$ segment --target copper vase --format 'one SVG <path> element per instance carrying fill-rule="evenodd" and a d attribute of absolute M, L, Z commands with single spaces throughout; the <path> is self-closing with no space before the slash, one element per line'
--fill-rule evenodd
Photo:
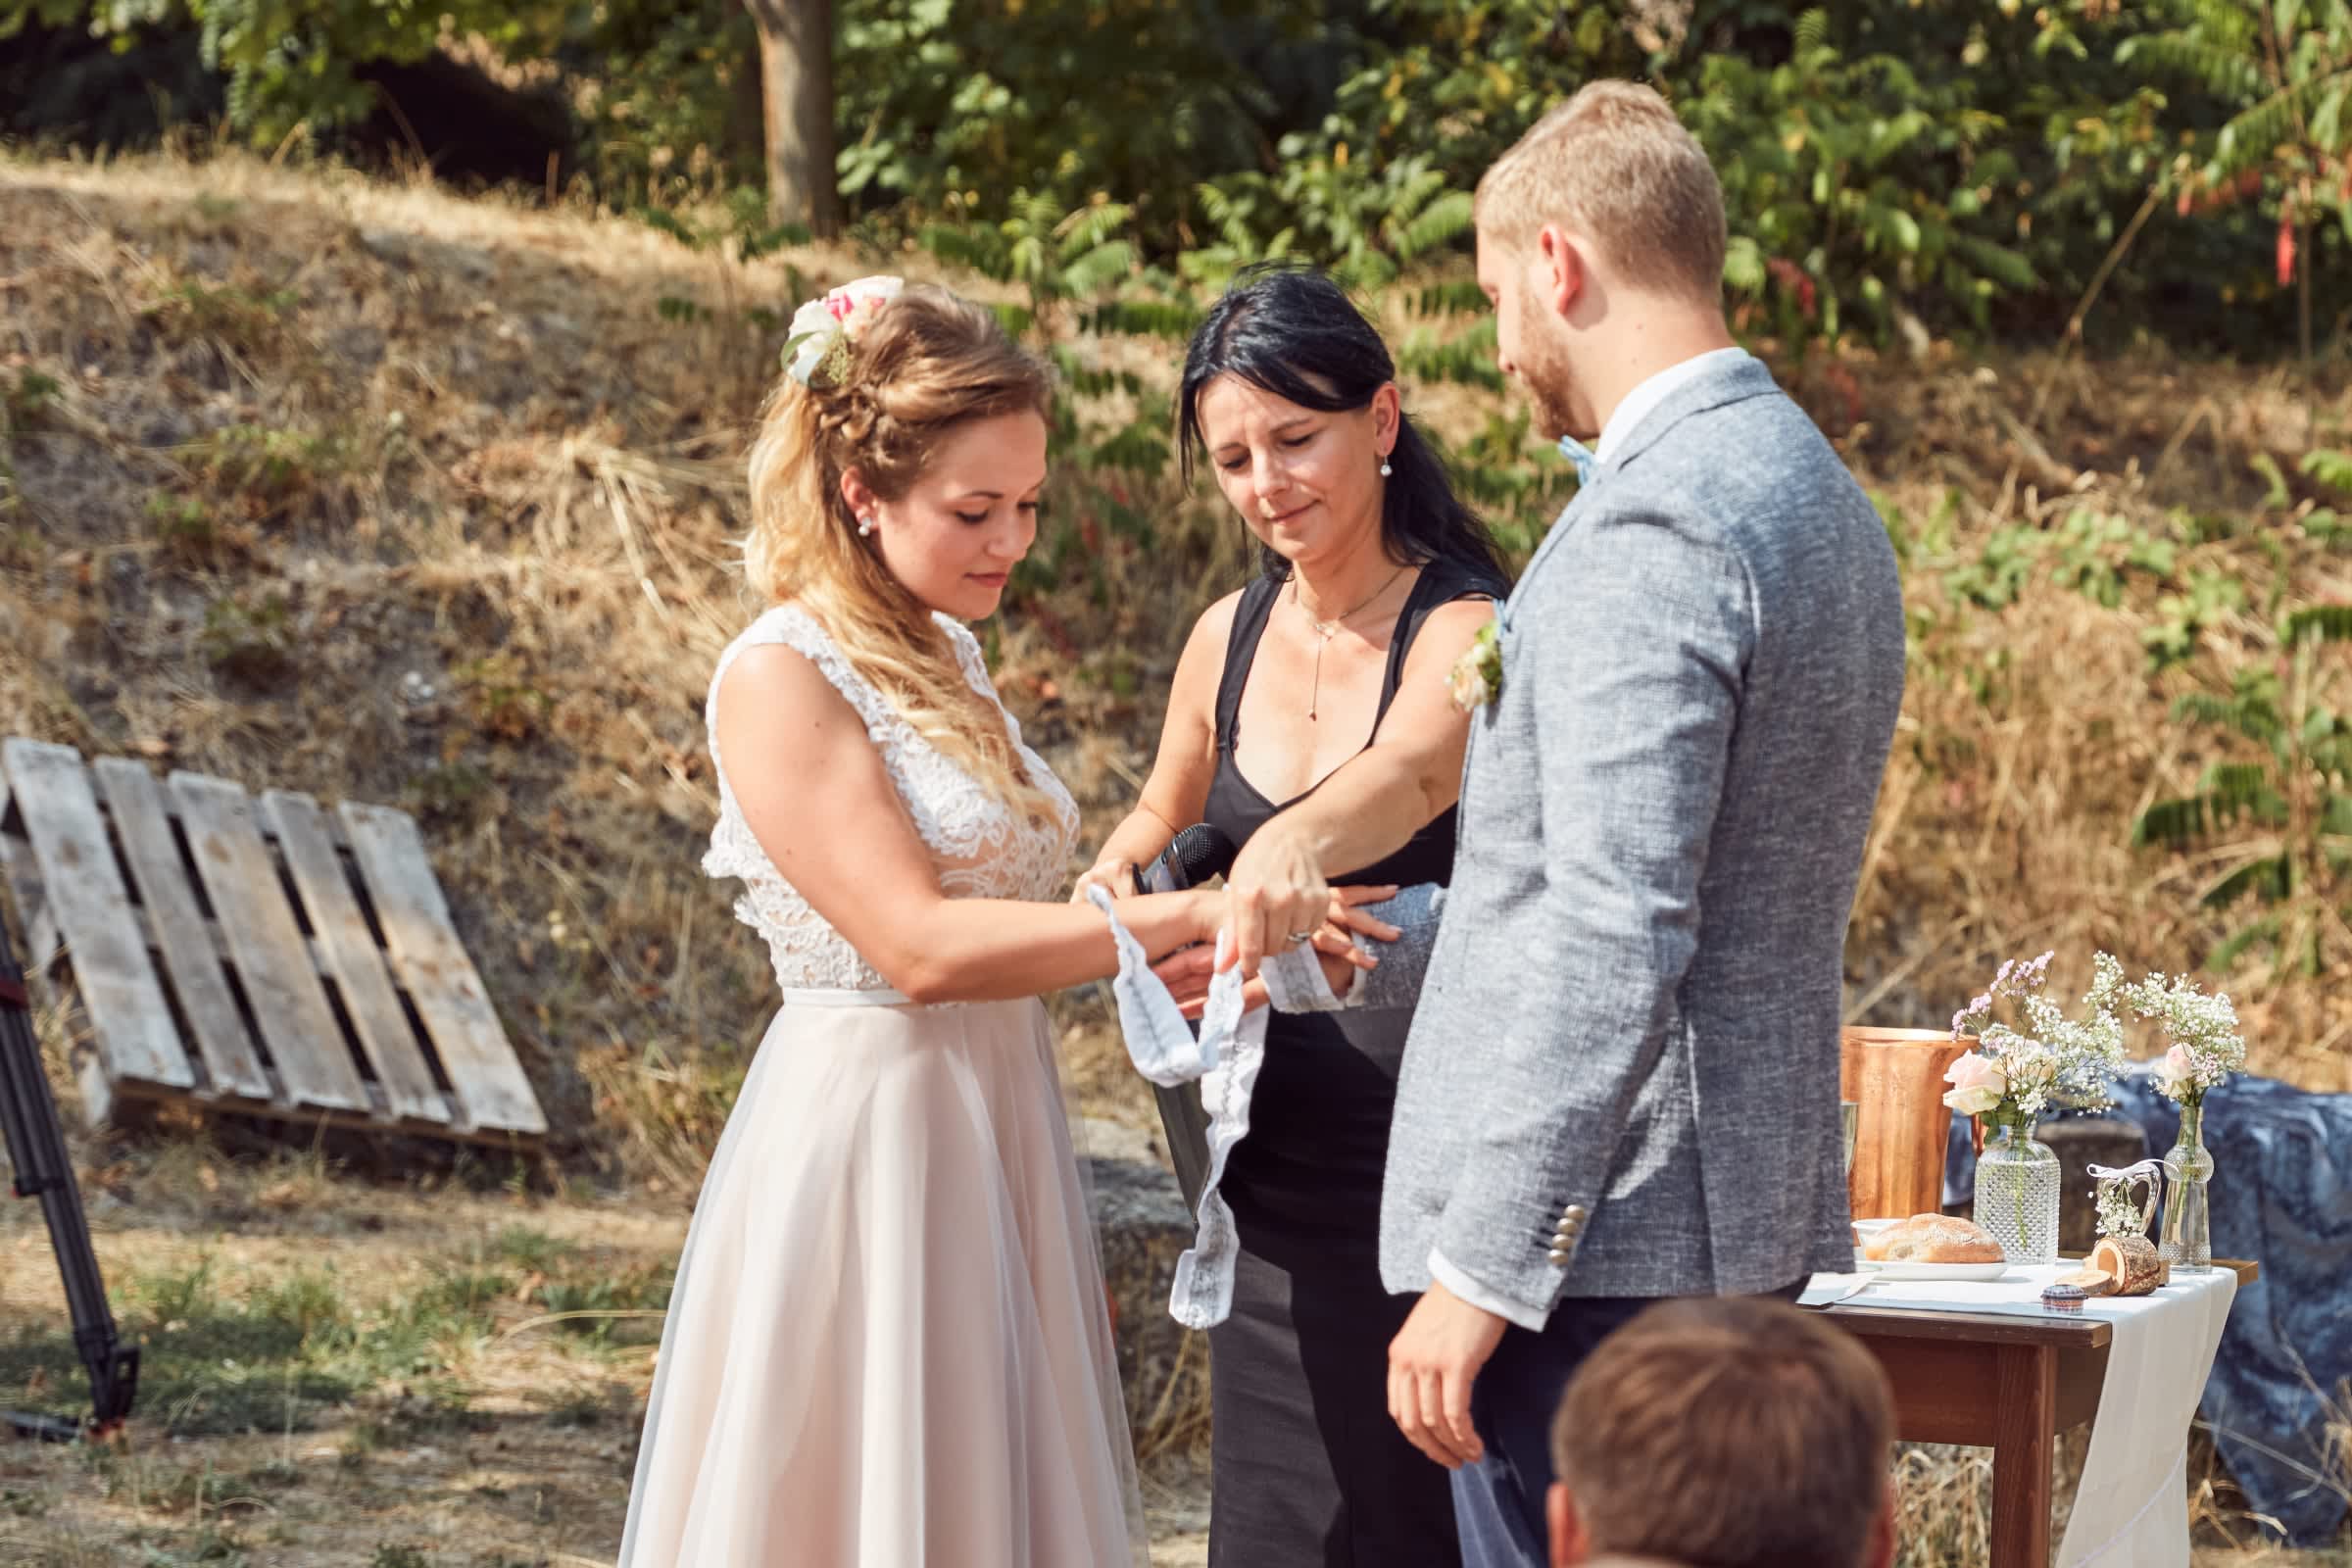
<path fill-rule="evenodd" d="M 1947 1140 L 1952 1112 L 1942 1102 L 1945 1070 L 1977 1044 L 1971 1036 L 1956 1040 L 1946 1031 L 1847 1026 L 1841 1031 L 1840 1097 L 1859 1105 L 1855 1152 L 1848 1175 L 1850 1209 L 1855 1218 L 1899 1218 L 1940 1211 Z"/>

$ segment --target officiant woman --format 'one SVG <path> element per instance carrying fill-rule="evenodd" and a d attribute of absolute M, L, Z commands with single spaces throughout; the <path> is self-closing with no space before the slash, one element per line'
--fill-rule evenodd
<path fill-rule="evenodd" d="M 1134 809 L 1109 836 L 1087 878 L 1122 892 L 1182 827 L 1205 819 L 1237 844 L 1367 747 L 1415 753 L 1414 776 L 1439 782 L 1387 803 L 1411 840 L 1391 858 L 1330 878 L 1335 885 L 1446 883 L 1454 857 L 1455 796 L 1470 718 L 1449 700 L 1446 678 L 1509 587 L 1494 545 L 1402 408 L 1393 361 L 1379 334 L 1337 283 L 1310 270 L 1247 272 L 1210 312 L 1188 347 L 1178 409 L 1186 477 L 1204 455 L 1219 488 L 1262 549 L 1259 574 L 1201 613 L 1180 658 L 1154 768 Z M 1411 1302 L 1384 1292 L 1376 1259 L 1380 1196 L 1396 1078 L 1412 1008 L 1401 1006 L 1272 1016 L 1246 1138 L 1233 1152 L 1220 1187 L 1236 1217 L 1241 1247 L 1230 1317 L 1212 1330 L 1212 1568 L 1440 1568 L 1459 1562 L 1447 1475 L 1401 1437 L 1387 1408 L 1388 1348 Z"/>

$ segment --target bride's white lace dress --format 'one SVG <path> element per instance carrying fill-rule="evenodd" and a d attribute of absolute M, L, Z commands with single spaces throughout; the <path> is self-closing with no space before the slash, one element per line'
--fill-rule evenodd
<path fill-rule="evenodd" d="M 621 1568 L 1095 1568 L 1145 1561 L 1143 1533 L 1100 1268 L 1042 1006 L 1036 1000 L 919 1007 L 906 1002 L 774 870 L 743 818 L 712 735 L 721 809 L 705 870 L 746 884 L 736 912 L 767 941 L 783 997 L 720 1141 L 695 1212 L 665 1324 L 620 1554 Z M 783 643 L 811 661 L 858 712 L 951 896 L 1049 901 L 1060 890 L 1077 828 L 1075 807 L 1006 717 L 1017 750 L 1057 806 L 1057 821 L 1032 824 L 990 796 L 902 720 L 808 614 L 789 605 L 766 612 L 722 655 L 711 691 L 744 647 Z M 942 616 L 968 681 L 996 701 L 976 640 Z"/>

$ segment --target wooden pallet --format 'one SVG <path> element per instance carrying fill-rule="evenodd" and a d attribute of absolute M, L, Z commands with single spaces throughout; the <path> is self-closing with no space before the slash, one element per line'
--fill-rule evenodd
<path fill-rule="evenodd" d="M 255 800 L 239 784 L 180 770 L 160 783 L 140 761 L 107 757 L 86 767 L 74 749 L 15 737 L 0 745 L 0 861 L 22 919 L 25 965 L 84 1015 L 88 1049 L 75 1052 L 85 1107 L 93 1124 L 115 1120 L 128 1102 L 183 1101 L 220 1111 L 503 1144 L 544 1136 L 547 1121 L 452 923 L 415 820 L 397 809 L 346 802 L 328 813 L 307 795 L 270 790 Z"/>

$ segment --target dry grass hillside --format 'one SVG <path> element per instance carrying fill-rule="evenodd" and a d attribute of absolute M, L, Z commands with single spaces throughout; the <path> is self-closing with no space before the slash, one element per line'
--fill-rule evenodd
<path fill-rule="evenodd" d="M 549 1104 L 567 1165 L 690 1182 L 766 1005 L 763 961 L 695 864 L 714 805 L 699 715 L 711 658 L 751 611 L 728 567 L 745 434 L 774 362 L 775 336 L 742 313 L 877 263 L 811 251 L 739 267 L 624 220 L 532 211 L 231 160 L 0 164 L 0 725 L 13 732 L 335 798 L 398 801 L 420 813 L 466 935 Z M 2326 498 L 2295 465 L 2342 435 L 2352 402 L 2277 372 L 2149 359 L 2089 367 L 2046 358 L 1981 365 L 1942 349 L 1924 367 L 1817 361 L 1784 369 L 1897 520 L 1918 642 L 1909 700 L 1857 910 L 1849 968 L 1853 1015 L 1889 1023 L 1938 1021 L 2002 956 L 2057 946 L 2067 980 L 2103 945 L 2136 967 L 2188 968 L 2230 929 L 2195 897 L 2231 846 L 2201 858 L 2132 849 L 2134 811 L 2192 781 L 2217 742 L 2166 718 L 2174 695 L 2258 659 L 2272 603 L 2352 599 L 2352 554 L 2296 518 Z M 1008 698 L 1106 826 L 1147 768 L 1163 674 L 1192 612 L 1243 569 L 1230 523 L 1167 484 L 1153 547 L 1094 528 L 1071 477 L 1080 562 L 993 634 Z M 2238 979 L 2258 1067 L 2315 1087 L 2345 1088 L 2352 993 L 2254 962 Z M 2200 571 L 2242 581 L 2243 605 L 2206 617 L 2182 665 L 2151 675 L 2141 636 Z M 1420 397 L 1442 424 L 1484 417 L 1486 397 L 1449 385 Z M 1135 1103 L 1090 1050 L 1077 1073 L 1100 1109 Z M 2170 579 L 2132 566 L 2133 542 L 2180 541 Z M 2051 580 L 2063 572 L 2112 583 L 2113 608 Z M 2282 505 L 2249 465 L 2266 454 L 2290 477 Z M 718 304 L 711 319 L 678 322 L 663 300 Z M 1100 1025 L 1100 1007 L 1068 1002 L 1073 1026 Z M 2031 532 L 2051 550 L 2038 564 L 2014 544 Z M 1138 344 L 1092 345 L 1132 363 Z"/>
<path fill-rule="evenodd" d="M 48 1563 L 262 1561 L 401 1564 L 609 1561 L 646 1342 L 632 1314 L 658 1300 L 693 1188 L 769 1005 L 765 956 L 697 867 L 715 805 L 700 713 L 713 657 L 753 611 L 730 570 L 744 443 L 779 343 L 743 311 L 878 268 L 873 258 L 810 249 L 740 267 L 633 223 L 224 159 L 74 164 L 0 156 L 0 732 L 418 813 L 458 918 L 558 1131 L 539 1168 L 434 1171 L 408 1192 L 338 1182 L 312 1155 L 262 1142 L 82 1145 L 104 1255 L 133 1323 L 207 1370 L 167 1397 L 192 1448 L 121 1460 L 14 1457 L 0 1477 L 0 1531 Z M 2279 606 L 2352 601 L 2352 553 L 2304 456 L 2352 444 L 2352 395 L 2275 371 L 2145 357 L 2088 367 L 2056 355 L 1979 361 L 1939 346 L 1920 364 L 1822 358 L 1780 367 L 1885 505 L 1905 562 L 1916 660 L 1849 946 L 1849 1013 L 1881 1023 L 1940 1023 L 2002 957 L 2056 947 L 2069 985 L 2102 946 L 2135 968 L 2189 969 L 2251 912 L 2203 909 L 2198 894 L 2260 845 L 2243 826 L 2191 853 L 2132 848 L 2133 815 L 2244 747 L 2168 717 L 2175 697 L 2267 662 Z M 1006 698 L 1103 831 L 1149 766 L 1163 683 L 1192 613 L 1246 569 L 1232 522 L 1163 479 L 1145 496 L 1162 519 L 1150 545 L 1093 526 L 1085 475 L 1057 477 L 1066 577 L 990 633 Z M 2352 944 L 2336 919 L 2309 975 L 2251 950 L 2231 979 L 2258 1069 L 2318 1089 L 2352 1089 Z M 1150 1103 L 1119 1066 L 1098 1000 L 1058 999 L 1078 1099 L 1093 1112 L 1143 1122 Z M 1985 1477 L 1945 1464 L 1916 1488 L 1913 1537 L 1954 1543 L 1907 1560 L 1964 1562 Z M 0 1227 L 0 1304 L 55 1313 L 54 1281 L 29 1217 Z M 1408 390 L 1447 429 L 1484 419 L 1486 396 L 1452 386 Z M 2352 710 L 2352 651 L 2332 649 L 2299 690 Z M 600 1339 L 547 1345 L 546 1315 L 602 1312 Z M 217 1366 L 272 1367 L 265 1389 Z M 1134 365 L 1137 343 L 1084 346 Z M 2156 671 L 2149 637 L 2182 654 Z M 329 1236 L 343 1271 L 317 1272 Z"/>

